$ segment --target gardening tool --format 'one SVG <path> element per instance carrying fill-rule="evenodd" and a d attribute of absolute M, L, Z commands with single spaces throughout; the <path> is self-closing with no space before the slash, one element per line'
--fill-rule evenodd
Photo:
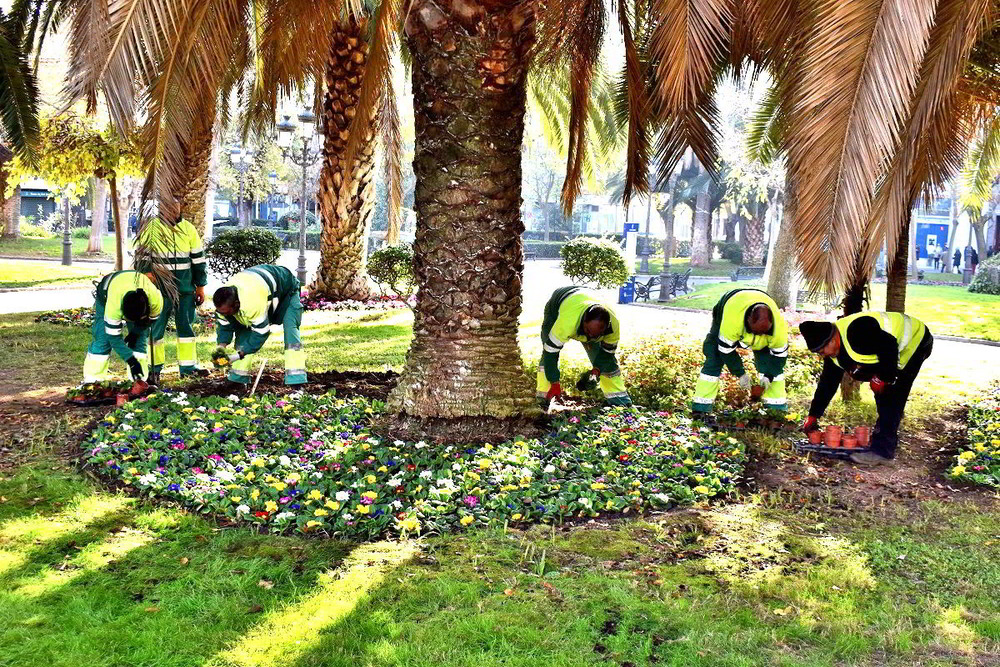
<path fill-rule="evenodd" d="M 250 396 L 253 396 L 255 392 L 262 375 L 267 362 L 267 358 L 263 359 L 258 372 L 250 394 Z"/>

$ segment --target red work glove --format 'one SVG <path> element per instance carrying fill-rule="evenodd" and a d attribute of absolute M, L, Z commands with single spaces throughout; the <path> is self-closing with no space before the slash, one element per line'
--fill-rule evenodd
<path fill-rule="evenodd" d="M 595 377 L 593 378 L 597 379 L 600 377 L 601 373 L 600 369 L 596 368 L 592 368 L 592 369 L 590 373 Z"/>
<path fill-rule="evenodd" d="M 204 286 L 197 286 L 195 289 L 195 293 L 194 295 L 196 306 L 200 306 L 204 303 L 205 299 L 205 290 Z"/>
<path fill-rule="evenodd" d="M 886 386 L 886 383 L 876 376 L 872 378 L 869 384 L 871 389 L 875 394 L 879 394 L 883 391 Z"/>
<path fill-rule="evenodd" d="M 561 396 L 562 391 L 560 383 L 558 382 L 552 384 L 546 395 L 546 400 L 551 400 L 556 397 Z"/>
<path fill-rule="evenodd" d="M 802 425 L 801 429 L 804 433 L 808 433 L 819 428 L 817 418 L 813 416 L 808 416 Z"/>

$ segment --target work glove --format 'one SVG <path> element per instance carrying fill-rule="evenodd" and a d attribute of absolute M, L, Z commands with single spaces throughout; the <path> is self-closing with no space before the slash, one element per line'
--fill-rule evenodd
<path fill-rule="evenodd" d="M 808 416 L 802 425 L 801 429 L 804 433 L 808 433 L 815 430 L 819 429 L 818 423 L 818 419 L 813 416 Z"/>
<path fill-rule="evenodd" d="M 760 381 L 760 385 L 766 392 L 773 380 L 766 375 L 762 375 Z"/>
<path fill-rule="evenodd" d="M 239 350 L 238 350 L 228 356 L 229 362 L 235 362 L 240 360 L 245 357 L 245 353 Z"/>
<path fill-rule="evenodd" d="M 140 362 L 134 356 L 129 358 L 126 362 L 130 371 L 132 379 L 137 381 L 142 379 L 143 374 Z"/>
<path fill-rule="evenodd" d="M 128 335 L 125 338 L 125 342 L 127 346 L 131 349 L 135 348 L 138 342 L 139 334 L 137 331 L 130 331 Z"/>
<path fill-rule="evenodd" d="M 748 373 L 745 372 L 739 379 L 739 384 L 742 389 L 749 392 L 752 382 Z"/>
<path fill-rule="evenodd" d="M 885 389 L 886 383 L 876 376 L 871 379 L 870 383 L 870 387 L 874 394 L 878 395 Z"/>
<path fill-rule="evenodd" d="M 551 386 L 546 395 L 546 401 L 550 401 L 554 398 L 561 396 L 562 392 L 560 383 L 555 381 Z"/>
<path fill-rule="evenodd" d="M 595 389 L 597 386 L 600 373 L 599 369 L 594 368 L 590 371 L 583 373 L 580 377 L 576 384 L 577 391 L 587 391 Z"/>
<path fill-rule="evenodd" d="M 200 306 L 204 303 L 205 299 L 205 290 L 204 286 L 196 286 L 194 296 L 196 306 Z"/>

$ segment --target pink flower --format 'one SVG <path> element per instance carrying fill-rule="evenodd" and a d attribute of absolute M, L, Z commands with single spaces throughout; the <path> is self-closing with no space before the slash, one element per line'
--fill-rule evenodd
<path fill-rule="evenodd" d="M 203 472 L 201 468 L 199 467 L 194 467 L 193 466 L 192 471 L 194 474 L 202 474 Z"/>
<path fill-rule="evenodd" d="M 279 503 L 283 504 L 287 504 L 291 499 L 291 497 L 287 496 L 279 498 Z"/>
<path fill-rule="evenodd" d="M 479 502 L 477 497 L 470 495 L 463 498 L 463 503 L 467 505 L 469 508 L 473 508 L 478 505 Z"/>

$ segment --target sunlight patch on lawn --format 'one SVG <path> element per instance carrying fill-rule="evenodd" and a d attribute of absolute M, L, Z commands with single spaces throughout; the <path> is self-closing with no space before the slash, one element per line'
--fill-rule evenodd
<path fill-rule="evenodd" d="M 383 541 L 358 546 L 337 570 L 327 571 L 321 575 L 311 595 L 271 614 L 241 640 L 205 663 L 207 667 L 264 667 L 279 664 L 291 664 L 321 641 L 323 630 L 345 618 L 357 605 L 367 593 L 378 585 L 393 571 L 419 551 L 414 541 Z"/>
<path fill-rule="evenodd" d="M 147 545 L 155 540 L 155 535 L 140 529 L 124 527 L 102 542 L 89 545 L 80 551 L 75 557 L 67 559 L 55 567 L 48 567 L 38 574 L 15 582 L 11 587 L 10 592 L 15 595 L 26 598 L 35 598 L 61 587 L 86 574 L 105 567 L 112 562 L 121 558 L 133 550 Z"/>
<path fill-rule="evenodd" d="M 114 512 L 119 511 L 132 502 L 123 496 L 101 494 L 84 497 L 64 511 L 54 515 L 36 516 L 12 519 L 0 524 L 0 545 L 9 542 L 38 544 L 51 541 L 78 530 Z"/>
<path fill-rule="evenodd" d="M 983 639 L 968 623 L 966 619 L 966 610 L 960 606 L 940 609 L 936 625 L 939 640 L 945 645 L 955 650 L 970 654 L 974 653 L 982 644 Z"/>

